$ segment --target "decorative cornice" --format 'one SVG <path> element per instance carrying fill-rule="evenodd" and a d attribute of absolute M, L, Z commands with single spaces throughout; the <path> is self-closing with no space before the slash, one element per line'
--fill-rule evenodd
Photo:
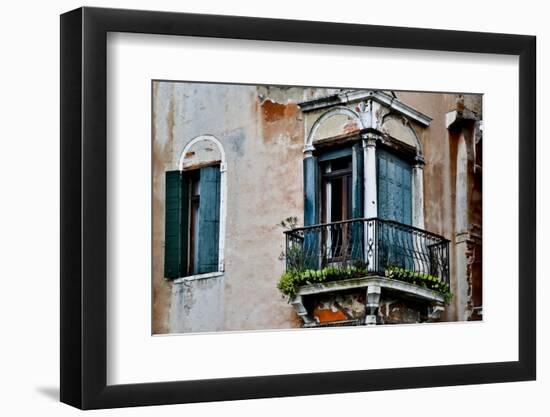
<path fill-rule="evenodd" d="M 379 134 L 372 132 L 365 132 L 361 134 L 361 138 L 363 139 L 363 146 L 366 147 L 376 147 L 376 145 L 377 141 L 381 139 L 381 136 Z"/>
<path fill-rule="evenodd" d="M 425 165 L 425 160 L 423 156 L 419 154 L 417 154 L 414 159 L 414 167 L 421 168 Z"/>
<path fill-rule="evenodd" d="M 381 91 L 369 90 L 348 90 L 336 94 L 298 103 L 301 111 L 305 113 L 329 107 L 362 101 L 375 101 L 392 110 L 406 117 L 411 120 L 413 120 L 426 127 L 430 125 L 432 118 L 420 112 L 408 105 L 400 101 L 394 97 Z"/>

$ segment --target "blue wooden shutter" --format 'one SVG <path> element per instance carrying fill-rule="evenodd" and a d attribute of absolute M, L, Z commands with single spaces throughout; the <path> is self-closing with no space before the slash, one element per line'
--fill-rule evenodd
<path fill-rule="evenodd" d="M 364 181 L 364 165 L 363 150 L 361 144 L 355 144 L 352 148 L 352 218 L 364 218 L 364 199 L 363 195 Z M 352 225 L 352 248 L 351 252 L 353 261 L 363 261 L 363 256 L 364 252 L 363 247 L 363 222 L 354 222 Z"/>
<path fill-rule="evenodd" d="M 386 151 L 377 149 L 378 201 L 378 218 L 395 221 L 407 225 L 412 225 L 412 199 L 411 184 L 412 172 L 411 165 L 402 159 Z M 412 235 L 408 229 L 393 225 L 382 223 L 380 227 L 379 247 L 382 266 L 393 265 L 408 268 L 412 267 L 413 261 L 413 244 Z"/>
<path fill-rule="evenodd" d="M 411 225 L 412 221 L 411 165 L 400 158 L 386 151 L 377 149 L 378 163 L 377 171 L 378 181 L 378 217 L 389 220 L 393 220 L 404 224 Z"/>
<path fill-rule="evenodd" d="M 352 218 L 364 218 L 364 211 L 363 207 L 364 203 L 363 191 L 364 185 L 364 165 L 363 150 L 361 144 L 355 144 L 352 148 Z"/>
<path fill-rule="evenodd" d="M 220 211 L 220 166 L 208 166 L 200 169 L 200 194 L 199 213 L 198 242 L 198 267 L 197 274 L 219 271 L 219 233 Z"/>
<path fill-rule="evenodd" d="M 167 171 L 165 174 L 165 242 L 164 275 L 167 278 L 177 278 L 185 275 L 187 260 L 188 236 L 187 237 L 188 225 L 188 206 L 189 192 L 185 175 L 180 171 Z"/>
<path fill-rule="evenodd" d="M 308 157 L 303 160 L 304 193 L 304 226 L 314 225 L 319 223 L 319 191 L 318 168 L 318 164 L 317 157 Z"/>

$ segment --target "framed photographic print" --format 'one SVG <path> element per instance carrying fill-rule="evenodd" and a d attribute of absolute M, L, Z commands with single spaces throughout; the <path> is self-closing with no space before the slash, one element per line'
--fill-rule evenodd
<path fill-rule="evenodd" d="M 61 401 L 85 409 L 533 380 L 536 374 L 535 259 L 535 38 L 528 36 L 146 11 L 82 8 L 61 15 Z"/>

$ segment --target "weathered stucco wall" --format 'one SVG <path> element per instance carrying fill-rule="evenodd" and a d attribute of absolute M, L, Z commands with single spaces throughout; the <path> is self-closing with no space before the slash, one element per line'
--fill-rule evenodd
<path fill-rule="evenodd" d="M 271 329 L 301 326 L 302 322 L 276 288 L 277 281 L 284 270 L 284 263 L 279 257 L 284 248 L 283 230 L 278 225 L 282 219 L 295 215 L 301 225 L 303 218 L 303 187 L 302 168 L 304 140 L 313 122 L 311 117 L 305 118 L 296 103 L 335 93 L 339 90 L 193 83 L 154 82 L 153 91 L 153 333 L 200 331 Z M 163 276 L 164 248 L 164 171 L 177 169 L 183 149 L 192 139 L 204 135 L 212 135 L 220 141 L 226 154 L 227 170 L 227 208 L 225 250 L 225 272 L 219 276 L 190 281 L 168 282 Z M 425 229 L 451 239 L 451 282 L 455 298 L 443 316 L 450 320 L 464 319 L 473 287 L 481 285 L 481 270 L 479 261 L 471 270 L 475 276 L 472 283 L 456 278 L 470 272 L 456 267 L 457 256 L 468 257 L 468 250 L 456 251 L 456 239 L 460 234 L 456 227 L 456 190 L 457 154 L 461 136 L 467 136 L 468 128 L 449 132 L 447 114 L 466 102 L 479 113 L 481 108 L 481 96 L 460 101 L 458 95 L 396 92 L 398 99 L 434 119 L 428 127 L 412 124 L 422 144 L 424 156 L 424 209 Z M 356 131 L 359 127 L 346 115 L 334 117 L 317 132 L 318 139 L 341 132 L 345 134 Z M 470 201 L 479 201 L 479 209 L 468 208 L 467 224 L 478 223 L 481 230 L 480 180 L 468 171 Z M 396 306 L 390 313 L 389 300 L 384 313 L 390 323 L 402 315 L 404 321 L 412 321 L 414 315 L 407 306 Z M 356 311 L 357 303 L 351 300 L 349 307 Z M 472 144 L 472 137 L 465 142 Z"/>
<path fill-rule="evenodd" d="M 276 287 L 277 281 L 284 269 L 284 262 L 278 258 L 284 247 L 283 231 L 278 225 L 282 219 L 291 216 L 303 217 L 302 174 L 303 126 L 297 102 L 303 99 L 306 92 L 300 88 L 287 88 L 154 82 L 153 177 L 153 333 L 286 328 L 300 325 L 290 305 L 282 297 Z M 227 209 L 225 251 L 225 270 L 222 276 L 172 284 L 163 278 L 164 241 L 164 171 L 177 169 L 180 156 L 186 144 L 194 138 L 205 134 L 214 135 L 222 144 L 227 158 Z"/>

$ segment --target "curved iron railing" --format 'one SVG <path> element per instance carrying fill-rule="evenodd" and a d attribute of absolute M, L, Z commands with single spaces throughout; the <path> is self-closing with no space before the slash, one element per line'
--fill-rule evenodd
<path fill-rule="evenodd" d="M 352 266 L 363 268 L 373 275 L 384 275 L 389 268 L 403 269 L 412 273 L 427 274 L 438 277 L 442 282 L 449 283 L 449 240 L 430 232 L 394 221 L 375 218 L 363 218 L 309 226 L 285 231 L 286 239 L 286 268 L 295 270 L 320 269 L 329 266 L 337 268 Z"/>

